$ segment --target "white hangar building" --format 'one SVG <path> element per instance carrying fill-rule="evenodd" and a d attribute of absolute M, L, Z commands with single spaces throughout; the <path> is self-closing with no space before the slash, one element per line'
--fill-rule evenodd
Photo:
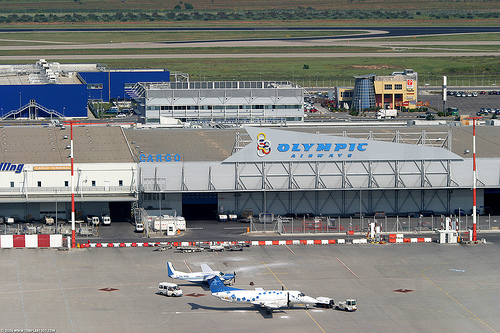
<path fill-rule="evenodd" d="M 281 214 L 305 214 L 347 216 L 363 210 L 366 214 L 382 211 L 389 215 L 432 210 L 436 214 L 449 214 L 459 207 L 469 214 L 472 207 L 472 154 L 464 154 L 465 149 L 472 151 L 472 128 L 467 126 L 400 127 L 340 127 L 292 128 L 249 127 L 236 129 L 196 129 L 132 128 L 83 124 L 74 127 L 76 216 L 110 213 L 114 222 L 129 219 L 134 203 L 149 210 L 173 210 L 189 219 L 213 219 L 218 212 L 234 212 L 251 211 L 256 215 L 262 212 Z M 70 188 L 69 127 L 41 126 L 0 126 L 0 211 L 3 216 L 17 215 L 21 220 L 38 219 L 48 215 L 70 218 Z M 500 131 L 493 126 L 481 126 L 477 128 L 478 194 L 478 210 L 499 214 L 497 202 L 500 198 Z"/>
<path fill-rule="evenodd" d="M 16 217 L 21 220 L 41 219 L 45 215 L 68 219 L 71 215 L 71 187 L 70 126 L 57 127 L 48 126 L 0 126 L 0 140 L 1 144 L 0 159 L 0 215 Z M 125 219 L 130 216 L 131 203 L 136 201 L 137 195 L 136 187 L 137 165 L 127 144 L 122 129 L 118 127 L 88 126 L 74 126 L 74 179 L 76 216 L 78 220 L 89 214 L 101 215 L 110 213 L 116 217 Z"/>
<path fill-rule="evenodd" d="M 140 205 L 150 209 L 174 209 L 188 218 L 214 217 L 217 212 L 233 212 L 238 214 L 250 210 L 256 215 L 261 212 L 281 214 L 351 215 L 361 210 L 369 215 L 377 211 L 402 215 L 409 212 L 432 211 L 436 214 L 448 214 L 459 208 L 472 207 L 472 154 L 464 154 L 465 149 L 472 151 L 472 129 L 468 127 L 443 127 L 426 131 L 416 127 L 402 128 L 316 128 L 280 129 L 261 127 L 248 127 L 244 130 L 124 130 L 128 140 L 137 143 L 135 154 L 138 161 Z M 499 199 L 499 173 L 500 167 L 498 129 L 490 126 L 477 129 L 478 135 L 478 208 L 481 213 Z"/>

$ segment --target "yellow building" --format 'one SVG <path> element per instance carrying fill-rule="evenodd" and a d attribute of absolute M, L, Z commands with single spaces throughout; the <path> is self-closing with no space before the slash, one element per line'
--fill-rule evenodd
<path fill-rule="evenodd" d="M 418 77 L 417 73 L 414 73 L 412 69 L 405 69 L 404 72 L 395 72 L 388 76 L 375 76 L 374 81 L 375 98 L 376 106 L 381 108 L 392 109 L 403 107 L 411 109 L 422 106 L 422 103 L 418 103 L 418 94 L 417 87 Z"/>
<path fill-rule="evenodd" d="M 367 110 L 380 108 L 395 109 L 400 109 L 404 107 L 408 109 L 414 109 L 423 106 L 428 106 L 428 102 L 424 102 L 418 100 L 418 91 L 417 87 L 418 79 L 418 74 L 411 69 L 406 69 L 402 72 L 394 72 L 390 75 L 384 76 L 369 75 L 355 76 L 356 82 L 354 88 L 340 87 L 336 88 L 338 103 L 339 107 L 344 109 L 347 104 L 350 108 Z"/>

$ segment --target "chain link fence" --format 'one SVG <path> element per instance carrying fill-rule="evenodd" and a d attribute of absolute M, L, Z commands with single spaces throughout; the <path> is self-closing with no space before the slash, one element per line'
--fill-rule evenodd
<path fill-rule="evenodd" d="M 274 232 L 282 234 L 336 234 L 345 234 L 350 232 L 352 234 L 364 234 L 370 232 L 370 225 L 372 222 L 381 227 L 381 232 L 391 233 L 397 232 L 427 233 L 444 228 L 445 217 L 451 217 L 452 222 L 457 226 L 459 231 L 463 232 L 473 228 L 473 219 L 471 215 L 461 215 L 443 216 L 445 215 L 415 216 L 378 217 L 372 216 L 350 217 L 316 216 L 314 217 L 284 217 L 267 213 L 265 217 L 255 218 L 250 219 L 250 232 Z M 483 215 L 477 216 L 476 225 L 478 230 L 490 231 L 499 230 L 500 226 L 500 216 Z"/>

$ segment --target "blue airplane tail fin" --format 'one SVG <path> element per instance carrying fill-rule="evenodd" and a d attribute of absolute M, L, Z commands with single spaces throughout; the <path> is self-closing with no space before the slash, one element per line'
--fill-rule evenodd
<path fill-rule="evenodd" d="M 173 277 L 175 274 L 175 269 L 174 269 L 172 264 L 171 262 L 167 262 L 167 265 L 168 277 Z"/>
<path fill-rule="evenodd" d="M 241 290 L 241 289 L 229 287 L 225 285 L 224 284 L 218 276 L 214 276 L 213 278 L 209 280 L 209 285 L 211 292 L 211 293 L 215 293 L 219 292 L 235 290 Z"/>

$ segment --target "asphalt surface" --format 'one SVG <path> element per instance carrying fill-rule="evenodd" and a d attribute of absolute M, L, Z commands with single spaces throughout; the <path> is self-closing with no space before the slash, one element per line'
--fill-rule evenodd
<path fill-rule="evenodd" d="M 175 236 L 168 236 L 152 231 L 148 233 L 136 233 L 134 225 L 128 222 L 114 222 L 109 226 L 98 226 L 98 236 L 80 237 L 75 238 L 77 243 L 99 242 L 103 243 L 112 242 L 143 242 L 170 241 L 174 242 L 187 241 L 231 241 L 254 240 L 332 239 L 342 238 L 348 240 L 354 238 L 365 238 L 368 231 L 369 221 L 373 222 L 373 218 L 366 216 L 363 220 L 346 218 L 336 218 L 333 224 L 334 228 L 324 231 L 310 229 L 306 230 L 301 228 L 302 222 L 296 220 L 293 224 L 289 222 L 282 225 L 288 229 L 288 233 L 278 234 L 276 224 L 233 222 L 219 222 L 215 220 L 201 220 L 187 221 L 187 230 Z M 397 224 L 396 218 L 378 219 L 377 223 L 381 226 L 386 238 L 389 233 L 403 232 L 408 237 L 430 237 L 437 241 L 438 236 L 434 229 L 440 229 L 440 216 L 417 218 L 400 217 Z M 480 216 L 477 222 L 479 233 L 478 239 L 489 230 L 500 227 L 500 216 Z M 460 230 L 466 230 L 472 227 L 472 220 L 470 216 L 460 216 Z M 346 230 L 354 230 L 354 235 L 348 239 Z M 493 229 L 493 236 L 497 235 L 497 231 Z"/>
<path fill-rule="evenodd" d="M 67 251 L 36 249 L 17 249 L 1 250 L 0 327 L 5 333 L 12 329 L 49 329 L 58 332 L 153 332 L 157 331 L 188 332 L 335 332 L 496 332 L 500 330 L 500 318 L 498 314 L 498 300 L 500 268 L 499 243 L 472 245 L 441 245 L 434 243 L 403 244 L 278 246 L 246 248 L 243 252 L 203 253 L 183 254 L 171 251 L 157 252 L 149 248 L 123 248 L 79 249 Z M 351 313 L 330 309 L 294 307 L 290 309 L 284 308 L 270 315 L 250 305 L 225 303 L 212 296 L 206 287 L 180 282 L 184 297 L 170 298 L 156 294 L 158 282 L 171 281 L 167 276 L 166 261 L 172 261 L 176 269 L 182 271 L 199 271 L 202 263 L 208 263 L 213 269 L 238 273 L 234 287 L 245 289 L 262 288 L 270 290 L 299 290 L 312 297 L 325 296 L 338 301 L 352 297 L 358 301 L 358 311 Z"/>

